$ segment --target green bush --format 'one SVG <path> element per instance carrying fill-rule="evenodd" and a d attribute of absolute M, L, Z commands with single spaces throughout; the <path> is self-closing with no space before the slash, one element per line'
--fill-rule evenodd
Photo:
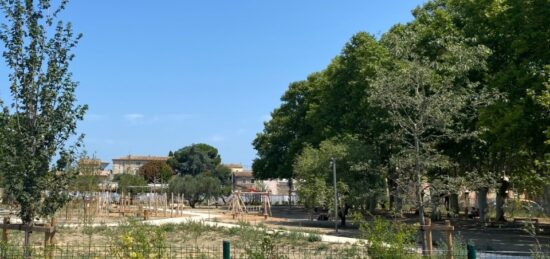
<path fill-rule="evenodd" d="M 248 259 L 284 259 L 288 258 L 288 256 L 280 255 L 279 256 L 274 245 L 271 237 L 269 236 L 264 236 L 260 245 L 258 246 L 250 246 L 245 248 L 245 251 Z"/>
<path fill-rule="evenodd" d="M 372 222 L 366 222 L 361 214 L 355 214 L 354 217 L 359 226 L 360 234 L 361 238 L 367 239 L 368 249 L 369 254 L 378 258 L 384 258 L 399 255 L 399 258 L 415 257 L 412 252 L 415 247 L 415 238 L 417 231 L 417 227 L 394 221 L 391 221 L 379 216 L 375 216 Z"/>
<path fill-rule="evenodd" d="M 165 258 L 166 254 L 165 243 L 166 239 L 163 230 L 158 227 L 147 225 L 133 221 L 129 221 L 128 225 L 122 227 L 119 235 L 114 236 L 112 242 L 111 251 L 110 251 L 113 258 L 131 258 L 135 259 L 156 258 Z"/>

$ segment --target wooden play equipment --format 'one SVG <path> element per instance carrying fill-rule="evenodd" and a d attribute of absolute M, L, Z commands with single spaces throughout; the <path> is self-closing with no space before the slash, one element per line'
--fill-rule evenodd
<path fill-rule="evenodd" d="M 237 216 L 238 216 L 244 213 L 247 213 L 246 205 L 244 203 L 242 199 L 239 191 L 237 191 L 232 193 L 229 209 L 234 220 Z"/>
<path fill-rule="evenodd" d="M 247 214 L 251 211 L 258 211 L 260 215 L 263 215 L 265 219 L 272 215 L 271 208 L 270 196 L 270 192 L 246 192 L 236 191 L 232 193 L 229 209 L 234 220 L 238 216 L 242 214 L 247 213 Z M 255 198 L 259 198 L 261 205 L 257 206 L 249 205 L 247 209 L 246 202 L 254 199 Z M 245 197 L 245 199 L 242 198 Z"/>
<path fill-rule="evenodd" d="M 57 217 L 61 219 L 66 223 L 88 223 L 123 217 L 142 217 L 146 220 L 156 217 L 170 218 L 171 217 L 180 217 L 184 215 L 185 203 L 184 195 L 178 194 L 161 192 L 153 190 L 146 190 L 146 192 L 112 192 L 108 191 L 92 193 L 76 197 L 65 205 L 64 209 L 58 212 Z"/>
<path fill-rule="evenodd" d="M 453 242 L 452 233 L 454 229 L 449 220 L 445 220 L 445 224 L 442 226 L 438 226 L 432 225 L 431 218 L 425 218 L 425 225 L 421 226 L 421 228 L 424 232 L 425 237 L 427 245 L 426 249 L 425 254 L 431 257 L 433 253 L 433 245 L 432 230 L 437 230 L 445 232 L 445 242 L 447 246 L 447 252 L 446 259 L 454 259 L 453 252 Z"/>

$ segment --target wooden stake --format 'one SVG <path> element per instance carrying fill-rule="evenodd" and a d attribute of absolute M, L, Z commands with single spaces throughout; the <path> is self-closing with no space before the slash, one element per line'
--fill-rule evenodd
<path fill-rule="evenodd" d="M 174 197 L 173 193 L 171 193 L 171 197 L 170 208 L 170 217 L 173 217 L 173 211 L 174 201 Z"/>
<path fill-rule="evenodd" d="M 2 240 L 6 245 L 8 241 L 8 232 L 7 225 L 10 224 L 10 217 L 4 217 L 3 221 L 4 225 L 3 224 Z"/>
<path fill-rule="evenodd" d="M 425 225 L 424 227 L 426 240 L 427 244 L 428 256 L 431 256 L 432 254 L 433 249 L 432 238 L 432 231 L 431 220 L 430 218 L 426 218 L 425 221 Z"/>
<path fill-rule="evenodd" d="M 163 196 L 163 201 L 164 213 L 164 217 L 167 217 L 167 212 L 168 214 L 167 207 L 168 207 L 167 200 L 167 193 L 164 193 Z"/>
<path fill-rule="evenodd" d="M 447 258 L 449 259 L 453 259 L 453 245 L 452 232 L 454 229 L 454 227 L 452 227 L 450 222 L 449 220 L 445 220 L 446 233 L 447 249 Z"/>

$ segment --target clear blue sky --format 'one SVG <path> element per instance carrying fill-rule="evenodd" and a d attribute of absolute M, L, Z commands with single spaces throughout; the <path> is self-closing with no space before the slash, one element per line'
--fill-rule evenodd
<path fill-rule="evenodd" d="M 72 21 L 76 32 L 83 32 L 84 37 L 75 51 L 76 58 L 72 65 L 75 80 L 81 82 L 77 94 L 80 102 L 88 104 L 90 108 L 85 120 L 79 124 L 79 130 L 86 134 L 85 143 L 87 152 L 111 163 L 112 158 L 128 155 L 166 155 L 170 151 L 195 143 L 208 143 L 218 148 L 225 163 L 242 163 L 248 168 L 256 154 L 251 143 L 257 133 L 263 129 L 263 123 L 280 103 L 279 99 L 290 82 L 304 79 L 309 74 L 324 68 L 355 32 L 364 31 L 379 35 L 397 23 L 403 23 L 412 19 L 411 10 L 424 1 L 418 0 L 384 0 L 330 1 L 326 0 L 218 1 L 151 1 L 73 0 L 63 14 L 64 19 Z M 8 88 L 4 65 L 0 87 L 1 95 L 5 98 Z"/>

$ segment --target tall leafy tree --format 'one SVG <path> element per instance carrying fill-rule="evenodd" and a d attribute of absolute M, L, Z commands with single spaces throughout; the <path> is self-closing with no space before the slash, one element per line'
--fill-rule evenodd
<path fill-rule="evenodd" d="M 174 172 L 170 166 L 166 162 L 162 161 L 150 161 L 143 165 L 139 170 L 139 174 L 144 177 L 145 180 L 150 183 L 166 183 L 174 174 Z"/>
<path fill-rule="evenodd" d="M 0 39 L 4 44 L 3 55 L 7 66 L 10 70 L 9 76 L 11 100 L 7 105 L 3 105 L 3 122 L 1 135 L 3 135 L 1 168 L 5 172 L 6 192 L 11 195 L 20 206 L 19 215 L 25 226 L 25 246 L 29 245 L 30 229 L 36 216 L 51 216 L 69 200 L 67 192 L 70 175 L 66 169 L 71 162 L 79 143 L 67 146 L 69 139 L 76 134 L 77 121 L 82 119 L 87 107 L 76 104 L 75 90 L 78 84 L 72 78 L 69 65 L 74 57 L 72 50 L 82 35 L 74 35 L 71 24 L 60 21 L 57 16 L 64 8 L 68 1 L 60 1 L 58 6 L 52 6 L 53 1 L 45 0 L 38 1 L 26 0 L 1 0 L 0 7 L 5 18 L 0 29 Z M 52 167 L 52 159 L 57 156 L 61 159 Z"/>
<path fill-rule="evenodd" d="M 292 83 L 281 99 L 282 103 L 280 107 L 274 110 L 269 121 L 264 123 L 264 130 L 256 136 L 253 142 L 253 146 L 257 151 L 257 157 L 253 163 L 253 170 L 255 178 L 262 179 L 289 179 L 293 178 L 293 172 L 292 167 L 295 158 L 301 151 L 306 143 L 310 142 L 312 128 L 306 120 L 306 116 L 313 102 L 315 102 L 313 87 L 314 83 L 318 78 L 318 75 L 314 74 L 308 80 Z"/>
<path fill-rule="evenodd" d="M 482 44 L 488 47 L 492 52 L 488 59 L 488 71 L 483 76 L 483 80 L 492 88 L 504 93 L 505 98 L 484 109 L 480 117 L 480 126 L 488 129 L 483 138 L 487 144 L 477 152 L 477 156 L 484 157 L 483 170 L 493 172 L 499 178 L 506 176 L 510 178 L 510 184 L 498 184 L 497 219 L 504 220 L 503 206 L 507 186 L 513 185 L 519 189 L 540 190 L 547 185 L 547 178 L 542 168 L 537 166 L 535 161 L 541 161 L 550 148 L 544 144 L 546 125 L 550 125 L 550 117 L 543 106 L 530 96 L 540 96 L 544 94 L 544 83 L 548 77 L 544 67 L 550 63 L 550 52 L 548 52 L 548 42 L 550 38 L 550 2 L 545 0 L 508 1 L 488 0 L 480 1 L 440 0 L 431 2 L 426 7 L 427 11 L 438 10 L 445 11 L 458 29 L 468 37 L 477 39 Z"/>
<path fill-rule="evenodd" d="M 214 173 L 216 169 L 221 163 L 221 158 L 216 148 L 206 144 L 193 144 L 193 145 L 182 148 L 173 153 L 173 156 L 170 156 L 167 162 L 178 175 L 197 175 L 203 173 Z"/>
<path fill-rule="evenodd" d="M 346 218 L 350 209 L 377 205 L 371 198 L 383 192 L 385 186 L 384 175 L 377 166 L 377 159 L 372 146 L 359 141 L 357 137 L 347 135 L 329 139 L 321 142 L 318 148 L 306 146 L 296 160 L 294 167 L 296 177 L 299 181 L 298 192 L 305 206 L 310 210 L 318 206 L 333 210 L 334 206 L 334 196 L 333 173 L 330 163 L 333 158 L 337 161 L 337 185 L 339 201 L 338 215 L 342 225 L 346 226 Z"/>
<path fill-rule="evenodd" d="M 400 151 L 394 155 L 411 174 L 409 178 L 415 181 L 416 203 L 418 208 L 421 224 L 424 222 L 424 186 L 426 174 L 429 170 L 448 167 L 449 161 L 437 147 L 441 142 L 450 139 L 460 139 L 473 133 L 460 127 L 461 117 L 467 115 L 463 112 L 470 106 L 482 103 L 485 97 L 476 91 L 479 83 L 469 81 L 468 74 L 485 66 L 484 61 L 489 54 L 489 50 L 471 40 L 451 35 L 440 37 L 436 35 L 425 35 L 431 28 L 420 22 L 414 22 L 406 26 L 396 26 L 389 34 L 385 35 L 384 42 L 389 48 L 395 58 L 389 68 L 381 67 L 373 83 L 373 90 L 369 99 L 370 103 L 388 111 L 388 121 L 395 125 L 396 132 L 392 135 L 400 141 Z M 417 47 L 425 44 L 431 48 Z M 426 247 L 424 238 L 422 246 Z M 438 51 L 433 54 L 428 51 Z"/>
<path fill-rule="evenodd" d="M 302 150 L 307 143 L 315 142 L 316 137 L 312 132 L 313 128 L 306 119 L 307 114 L 311 107 L 316 101 L 314 88 L 317 82 L 321 79 L 319 74 L 313 74 L 307 80 L 292 83 L 281 99 L 282 103 L 280 107 L 274 110 L 271 115 L 272 119 L 264 123 L 264 131 L 258 134 L 252 143 L 257 152 L 257 157 L 253 162 L 252 166 L 254 177 L 258 179 L 288 179 L 289 187 L 289 205 L 292 204 L 293 180 L 293 164 L 297 156 Z"/>
<path fill-rule="evenodd" d="M 222 186 L 219 179 L 210 176 L 206 176 L 201 174 L 196 176 L 188 175 L 180 176 L 176 176 L 171 179 L 169 183 L 169 191 L 175 193 L 182 194 L 189 203 L 192 208 L 195 208 L 197 204 L 203 201 L 211 198 L 215 198 L 219 197 L 222 192 Z"/>

